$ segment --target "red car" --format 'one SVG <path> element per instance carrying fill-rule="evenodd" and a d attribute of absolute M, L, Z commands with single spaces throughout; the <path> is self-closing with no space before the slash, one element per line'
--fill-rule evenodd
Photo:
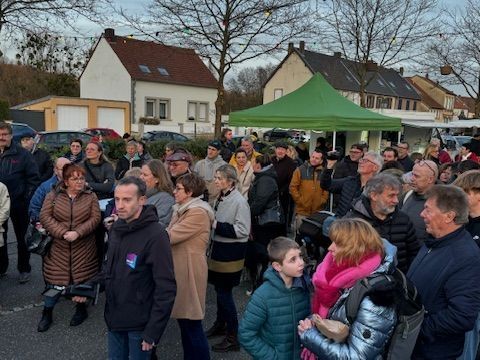
<path fill-rule="evenodd" d="M 122 137 L 115 130 L 108 128 L 87 128 L 89 129 L 84 129 L 83 131 L 94 136 L 94 141 L 98 141 L 100 135 L 102 136 L 103 140 L 110 139 L 119 139 Z"/>

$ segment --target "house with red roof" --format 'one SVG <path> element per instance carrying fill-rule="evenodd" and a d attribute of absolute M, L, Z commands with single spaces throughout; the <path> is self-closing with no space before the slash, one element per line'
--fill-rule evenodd
<path fill-rule="evenodd" d="M 217 95 L 217 80 L 193 49 L 189 49 L 166 45 L 151 41 L 145 41 L 116 35 L 114 29 L 107 29 L 98 41 L 84 70 L 80 77 L 80 98 L 105 99 L 130 102 L 131 131 L 138 131 L 138 123 L 151 119 L 159 125 L 146 125 L 144 130 L 168 130 L 186 133 L 201 132 L 212 132 L 215 119 L 215 102 Z"/>

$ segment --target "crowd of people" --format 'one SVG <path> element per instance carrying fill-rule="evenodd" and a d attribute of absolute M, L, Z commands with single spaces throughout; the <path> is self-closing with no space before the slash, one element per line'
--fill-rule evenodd
<path fill-rule="evenodd" d="M 8 271 L 7 219 L 11 218 L 17 242 L 19 282 L 25 284 L 30 278 L 29 252 L 24 238 L 29 227 L 43 230 L 52 237 L 48 253 L 43 257 L 44 305 L 37 330 L 45 333 L 53 324 L 53 308 L 66 287 L 76 285 L 100 286 L 106 293 L 105 319 L 108 329 L 109 359 L 156 359 L 155 349 L 170 318 L 178 320 L 184 359 L 210 359 L 210 351 L 226 353 L 244 348 L 254 359 L 381 359 L 397 344 L 393 340 L 400 322 L 398 293 L 372 290 L 360 299 L 355 318 L 349 315 L 351 299 L 358 283 L 374 277 L 391 276 L 401 270 L 418 293 L 426 313 L 407 356 L 413 359 L 475 359 L 480 338 L 480 225 L 480 175 L 476 139 L 464 145 L 455 160 L 433 139 L 423 154 L 410 154 L 408 142 L 401 142 L 380 152 L 369 151 L 366 144 L 353 144 L 345 158 L 323 141 L 311 152 L 283 141 L 275 142 L 272 154 L 257 152 L 253 138 L 245 136 L 237 149 L 233 144 L 231 129 L 223 129 L 220 139 L 209 141 L 204 159 L 195 160 L 187 150 L 172 142 L 166 145 L 164 159 L 153 159 L 143 144 L 130 137 L 126 140 L 126 153 L 115 165 L 107 159 L 99 142 L 84 144 L 78 139 L 72 140 L 69 152 L 54 161 L 27 136 L 18 144 L 12 142 L 12 127 L 0 122 L 0 219 L 3 234 L 0 244 L 0 278 Z M 306 253 L 301 224 L 330 206 L 332 212 L 321 228 L 330 245 L 321 252 Z M 69 325 L 78 326 L 87 320 L 90 297 L 76 294 L 70 298 L 77 304 Z M 250 299 L 244 314 L 238 314 L 232 290 L 247 278 Z M 206 330 L 203 323 L 208 283 L 216 294 L 215 322 Z M 220 338 L 210 349 L 207 339 Z M 313 259 L 316 265 L 310 272 L 306 265 Z"/>

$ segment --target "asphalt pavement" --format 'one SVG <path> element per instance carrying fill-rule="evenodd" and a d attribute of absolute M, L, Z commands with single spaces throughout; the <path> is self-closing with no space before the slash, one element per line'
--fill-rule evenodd
<path fill-rule="evenodd" d="M 53 323 L 50 329 L 44 333 L 38 333 L 36 329 L 41 316 L 43 301 L 41 294 L 44 288 L 44 284 L 41 269 L 41 257 L 33 254 L 30 262 L 32 266 L 31 279 L 27 284 L 19 284 L 16 257 L 17 253 L 15 235 L 10 231 L 8 235 L 8 248 L 10 263 L 7 275 L 0 279 L 0 360 L 35 360 L 70 359 L 80 360 L 107 359 L 107 331 L 103 317 L 104 298 L 102 294 L 98 305 L 89 307 L 89 317 L 84 323 L 77 327 L 70 327 L 69 323 L 74 311 L 74 305 L 71 301 L 62 299 L 56 306 L 53 313 Z M 157 349 L 157 355 L 160 360 L 183 359 L 183 354 L 179 329 L 175 320 L 170 320 Z M 208 328 L 214 321 L 216 312 L 215 293 L 213 287 L 209 286 L 207 293 L 206 317 L 204 321 L 204 328 Z M 242 284 L 234 289 L 234 296 L 240 319 L 248 301 L 246 284 Z M 224 354 L 211 352 L 211 360 L 229 359 L 236 360 L 251 358 L 242 350 L 238 352 L 231 352 Z M 215 338 L 210 344 L 217 342 L 222 338 Z M 10 223 L 9 229 L 13 229 Z"/>

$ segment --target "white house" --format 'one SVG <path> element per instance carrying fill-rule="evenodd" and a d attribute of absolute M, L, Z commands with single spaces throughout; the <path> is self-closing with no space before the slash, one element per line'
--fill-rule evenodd
<path fill-rule="evenodd" d="M 113 29 L 106 29 L 96 46 L 80 78 L 80 98 L 105 99 L 127 101 L 131 103 L 131 131 L 138 131 L 139 119 L 144 117 L 160 119 L 159 125 L 146 125 L 144 130 L 169 130 L 183 133 L 204 132 L 212 132 L 215 119 L 215 102 L 217 94 L 217 82 L 215 78 L 193 49 L 168 46 L 149 41 L 143 41 L 131 38 L 116 36 Z"/>

